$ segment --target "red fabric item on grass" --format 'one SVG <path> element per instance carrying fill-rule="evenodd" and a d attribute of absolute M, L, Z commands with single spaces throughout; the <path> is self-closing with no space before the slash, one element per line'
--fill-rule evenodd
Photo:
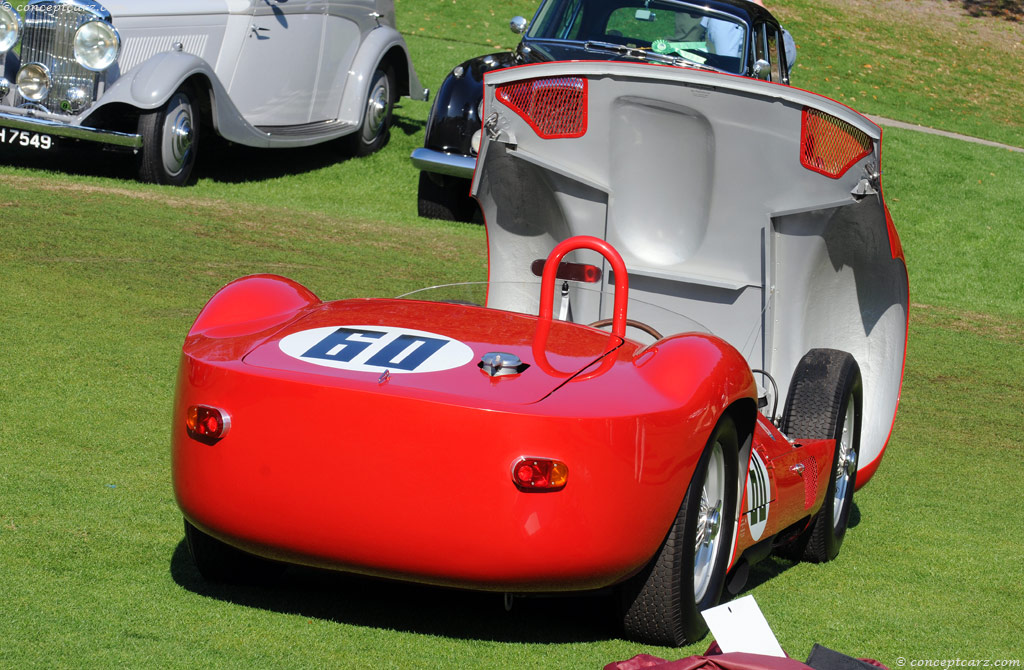
<path fill-rule="evenodd" d="M 638 655 L 628 660 L 610 663 L 604 666 L 604 670 L 639 670 L 649 668 L 660 670 L 810 670 L 809 666 L 795 659 L 740 652 L 731 652 L 690 657 L 671 661 L 645 654 Z"/>

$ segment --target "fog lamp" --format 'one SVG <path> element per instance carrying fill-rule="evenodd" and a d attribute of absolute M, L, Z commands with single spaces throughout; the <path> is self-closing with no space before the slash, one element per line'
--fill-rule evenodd
<path fill-rule="evenodd" d="M 188 407 L 186 413 L 186 429 L 190 437 L 204 443 L 211 444 L 223 438 L 228 432 L 230 428 L 230 416 L 222 410 L 207 405 L 195 405 Z"/>
<path fill-rule="evenodd" d="M 516 462 L 512 469 L 513 480 L 517 487 L 524 491 L 536 492 L 545 491 L 558 491 L 566 486 L 568 475 L 568 467 L 563 462 L 551 459 L 529 458 L 524 458 Z"/>
<path fill-rule="evenodd" d="M 94 71 L 101 71 L 112 65 L 117 58 L 120 47 L 120 38 L 116 30 L 109 23 L 99 20 L 94 20 L 83 24 L 77 30 L 74 40 L 74 53 L 76 61 L 84 68 Z"/>
<path fill-rule="evenodd" d="M 28 100 L 37 101 L 44 100 L 49 92 L 51 84 L 49 72 L 45 66 L 39 63 L 30 63 L 23 66 L 16 75 L 16 83 L 19 93 Z"/>

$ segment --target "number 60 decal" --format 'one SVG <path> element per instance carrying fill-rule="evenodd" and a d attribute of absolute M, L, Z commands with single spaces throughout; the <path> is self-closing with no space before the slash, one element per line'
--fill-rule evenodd
<path fill-rule="evenodd" d="M 465 343 L 437 334 L 415 330 L 382 326 L 351 325 L 325 327 L 296 332 L 280 340 L 279 347 L 285 354 L 312 364 L 347 370 L 380 373 L 387 370 L 393 373 L 412 373 L 437 372 L 461 366 L 473 360 L 473 352 Z"/>

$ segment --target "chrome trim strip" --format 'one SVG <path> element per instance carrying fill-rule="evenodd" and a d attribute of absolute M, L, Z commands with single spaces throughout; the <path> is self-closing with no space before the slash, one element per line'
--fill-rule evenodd
<path fill-rule="evenodd" d="M 58 122 L 43 119 L 26 117 L 4 113 L 0 113 L 0 127 L 28 131 L 44 133 L 49 135 L 136 149 L 141 148 L 143 144 L 141 135 L 117 132 L 81 126 L 73 126 Z"/>
<path fill-rule="evenodd" d="M 448 153 L 421 147 L 412 152 L 411 159 L 414 166 L 418 169 L 425 171 L 469 179 L 473 178 L 476 165 L 476 158 L 459 154 Z"/>

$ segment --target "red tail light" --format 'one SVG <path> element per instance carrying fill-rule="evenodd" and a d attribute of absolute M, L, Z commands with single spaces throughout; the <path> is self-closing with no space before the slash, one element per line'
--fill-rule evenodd
<path fill-rule="evenodd" d="M 513 480 L 517 487 L 524 491 L 538 492 L 543 491 L 558 491 L 566 486 L 568 475 L 568 466 L 558 460 L 525 458 L 518 461 L 513 467 Z"/>
<path fill-rule="evenodd" d="M 576 281 L 588 283 L 596 283 L 600 281 L 602 276 L 602 270 L 594 265 L 583 264 L 567 262 L 563 262 L 558 265 L 556 276 L 559 279 Z M 545 263 L 545 259 L 537 259 L 531 265 L 531 270 L 534 275 L 538 277 L 542 277 Z"/>
<path fill-rule="evenodd" d="M 872 152 L 872 140 L 863 132 L 847 122 L 815 109 L 805 108 L 803 114 L 801 140 L 801 164 L 808 169 L 835 179 L 841 176 L 855 163 Z"/>
<path fill-rule="evenodd" d="M 202 405 L 193 405 L 188 408 L 186 414 L 186 430 L 190 437 L 204 443 L 211 444 L 223 438 L 230 429 L 230 416 L 225 412 L 213 407 Z"/>
<path fill-rule="evenodd" d="M 499 87 L 496 93 L 497 98 L 527 121 L 540 137 L 546 139 L 582 137 L 587 131 L 587 79 L 580 77 L 554 77 L 523 81 Z"/>

